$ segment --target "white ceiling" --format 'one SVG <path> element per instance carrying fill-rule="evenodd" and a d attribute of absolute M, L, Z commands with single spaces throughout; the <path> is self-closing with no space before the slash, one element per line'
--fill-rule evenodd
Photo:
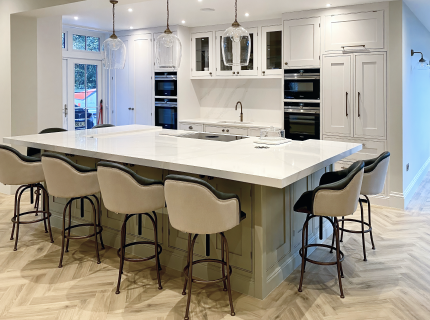
<path fill-rule="evenodd" d="M 430 31 L 430 0 L 404 0 L 408 7 L 412 10 L 419 20 L 423 23 L 426 28 Z"/>
<path fill-rule="evenodd" d="M 190 27 L 230 23 L 234 21 L 234 0 L 170 0 L 170 21 L 171 25 L 181 24 L 182 20 L 186 21 L 184 25 Z M 249 20 L 250 21 L 280 18 L 282 13 L 287 12 L 325 8 L 328 2 L 333 7 L 375 2 L 375 0 L 238 0 L 238 22 Z M 116 30 L 127 30 L 131 25 L 134 29 L 161 26 L 166 24 L 166 0 L 137 0 L 133 1 L 119 0 L 116 12 Z M 110 30 L 112 25 L 111 6 L 108 0 L 97 9 L 85 10 L 81 7 L 74 12 L 69 10 L 67 14 L 63 14 L 63 24 L 75 25 L 104 30 Z M 212 12 L 200 11 L 204 8 L 212 8 L 216 10 Z M 133 12 L 128 12 L 129 8 L 133 8 Z M 74 16 L 78 16 L 79 20 L 74 20 Z M 245 13 L 249 13 L 249 17 L 245 17 Z"/>

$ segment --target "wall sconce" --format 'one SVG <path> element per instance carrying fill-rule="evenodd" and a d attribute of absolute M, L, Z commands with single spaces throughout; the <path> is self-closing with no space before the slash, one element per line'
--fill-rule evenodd
<path fill-rule="evenodd" d="M 426 60 L 423 58 L 423 54 L 422 52 L 418 52 L 413 50 L 411 50 L 411 56 L 414 56 L 416 54 L 421 54 L 421 58 L 418 62 L 416 68 L 416 69 L 421 70 L 428 70 L 429 67 Z"/>

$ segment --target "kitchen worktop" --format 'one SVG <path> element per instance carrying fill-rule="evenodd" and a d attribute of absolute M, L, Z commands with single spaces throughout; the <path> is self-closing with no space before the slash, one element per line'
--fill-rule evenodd
<path fill-rule="evenodd" d="M 241 122 L 238 120 L 233 120 L 229 121 L 229 120 L 214 119 L 196 118 L 198 119 L 193 119 L 179 120 L 180 123 L 187 123 L 202 124 L 220 126 L 240 127 L 251 128 L 267 128 L 272 126 L 276 128 L 279 128 L 279 124 L 270 123 L 252 122 Z"/>
<path fill-rule="evenodd" d="M 277 188 L 283 188 L 362 149 L 361 144 L 318 140 L 296 141 L 266 149 L 257 149 L 254 142 L 257 138 L 251 137 L 240 140 L 228 142 L 199 140 L 177 137 L 180 131 L 172 130 L 164 130 L 160 127 L 136 125 L 76 131 L 70 131 L 39 135 L 32 135 L 4 138 L 5 143 L 37 148 L 88 157 L 164 169 L 216 177 Z"/>

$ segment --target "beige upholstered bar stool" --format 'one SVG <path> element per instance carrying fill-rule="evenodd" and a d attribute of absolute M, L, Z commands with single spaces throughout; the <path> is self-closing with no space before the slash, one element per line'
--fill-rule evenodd
<path fill-rule="evenodd" d="M 159 258 L 162 248 L 158 243 L 157 226 L 157 216 L 155 210 L 165 207 L 164 190 L 163 182 L 155 180 L 147 179 L 138 175 L 127 167 L 114 163 L 101 161 L 97 165 L 97 173 L 104 204 L 107 209 L 113 212 L 125 215 L 121 231 L 121 244 L 117 254 L 120 258 L 120 266 L 116 294 L 120 293 L 121 278 L 124 266 L 124 261 L 135 262 L 140 262 L 155 259 L 156 263 L 158 285 L 158 289 L 162 289 L 160 272 L 161 268 Z M 126 223 L 132 216 L 145 215 L 151 220 L 154 232 L 154 241 L 141 241 L 126 244 Z M 154 245 L 155 254 L 145 258 L 125 258 L 125 248 L 138 244 Z M 153 217 L 148 213 L 152 211 Z"/>
<path fill-rule="evenodd" d="M 49 201 L 48 194 L 42 183 L 45 179 L 40 159 L 26 156 L 22 154 L 14 148 L 0 144 L 0 182 L 6 185 L 20 185 L 15 194 L 14 211 L 14 215 L 11 220 L 13 224 L 10 240 L 14 239 L 15 225 L 16 231 L 14 251 L 17 250 L 20 226 L 22 224 L 29 224 L 44 221 L 45 233 L 49 232 L 51 243 L 53 241 L 50 222 Z M 40 202 L 38 201 L 34 211 L 20 212 L 20 205 L 22 194 L 27 190 L 33 187 L 42 190 L 43 202 L 43 208 L 39 211 Z M 30 214 L 37 214 L 42 213 L 42 217 L 31 221 L 21 221 L 20 217 Z"/>
<path fill-rule="evenodd" d="M 97 235 L 99 235 L 102 248 L 105 249 L 102 238 L 101 213 L 100 201 L 95 194 L 100 192 L 96 169 L 78 165 L 63 155 L 47 152 L 42 154 L 42 164 L 48 189 L 51 195 L 56 197 L 70 199 L 64 208 L 63 213 L 62 240 L 62 250 L 59 265 L 60 269 L 63 265 L 64 251 L 68 253 L 69 243 L 69 239 L 83 239 L 95 237 L 95 248 L 97 259 L 97 263 L 100 264 L 100 260 Z M 71 225 L 71 209 L 72 203 L 77 200 L 88 200 L 92 206 L 93 218 L 93 223 L 88 223 Z M 85 236 L 71 236 L 71 230 L 80 227 L 93 227 L 94 232 Z M 68 227 L 66 227 L 66 212 L 68 208 Z M 90 197 L 95 198 L 96 206 L 92 200 Z"/>
<path fill-rule="evenodd" d="M 169 217 L 171 225 L 176 229 L 183 232 L 188 233 L 188 253 L 187 264 L 184 270 L 185 280 L 183 294 L 185 296 L 187 287 L 189 288 L 187 302 L 186 311 L 184 319 L 189 319 L 189 312 L 191 297 L 192 283 L 212 283 L 223 282 L 224 286 L 224 291 L 228 291 L 231 313 L 232 317 L 235 315 L 231 291 L 231 285 L 230 278 L 232 271 L 229 261 L 229 250 L 227 240 L 223 233 L 235 227 L 247 216 L 241 210 L 240 201 L 238 196 L 234 194 L 223 193 L 218 191 L 205 181 L 200 179 L 186 176 L 176 175 L 170 175 L 166 177 L 165 186 L 165 194 Z M 198 235 L 207 234 L 217 234 L 221 235 L 222 260 L 210 259 L 204 259 L 193 261 L 193 249 Z M 193 265 L 206 262 L 213 262 L 221 264 L 222 273 L 222 277 L 218 279 L 209 281 L 198 280 L 192 277 L 192 273 Z M 224 251 L 226 256 L 224 261 Z"/>
<path fill-rule="evenodd" d="M 384 187 L 389 164 L 390 156 L 390 152 L 384 152 L 376 158 L 363 161 L 365 162 L 363 181 L 360 194 L 363 195 L 365 199 L 359 199 L 359 201 L 361 212 L 361 220 L 351 219 L 346 219 L 343 217 L 338 221 L 342 222 L 340 243 L 343 241 L 343 232 L 354 233 L 361 233 L 362 237 L 362 242 L 364 261 L 367 261 L 365 242 L 365 233 L 369 233 L 372 245 L 372 249 L 375 250 L 375 248 L 372 231 L 371 218 L 371 212 L 370 201 L 368 196 L 373 195 L 377 195 L 382 192 Z M 344 221 L 360 223 L 361 225 L 361 231 L 344 229 Z M 368 207 L 368 222 L 364 222 L 364 214 L 363 203 L 367 203 Z M 364 229 L 366 225 L 368 229 Z"/>
<path fill-rule="evenodd" d="M 338 217 L 353 214 L 358 206 L 358 201 L 362 184 L 364 169 L 364 161 L 357 161 L 347 169 L 335 172 L 327 172 L 321 177 L 320 186 L 312 191 L 308 191 L 303 194 L 296 203 L 294 207 L 294 211 L 307 213 L 307 218 L 305 221 L 302 232 L 302 248 L 299 252 L 302 258 L 301 275 L 298 292 L 302 292 L 302 288 L 306 262 L 310 262 L 319 265 L 337 265 L 339 286 L 340 290 L 340 297 L 344 299 L 344 295 L 341 278 L 343 277 L 342 262 L 344 258 L 344 254 L 340 251 L 339 226 Z M 331 246 L 323 244 L 308 244 L 308 225 L 310 220 L 317 216 L 326 218 L 332 224 L 334 232 Z M 334 249 L 336 250 L 336 262 L 323 262 L 313 260 L 307 257 L 307 250 L 311 247 L 316 247 L 329 248 L 330 252 Z M 334 247 L 334 239 L 336 239 L 336 246 Z M 333 221 L 329 218 L 334 218 Z"/>

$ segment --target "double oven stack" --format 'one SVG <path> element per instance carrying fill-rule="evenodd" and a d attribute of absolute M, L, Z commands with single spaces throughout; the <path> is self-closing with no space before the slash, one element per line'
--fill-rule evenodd
<path fill-rule="evenodd" d="M 177 129 L 177 113 L 178 115 L 177 106 L 177 72 L 155 72 L 155 126 L 161 126 L 166 129 Z"/>
<path fill-rule="evenodd" d="M 286 138 L 297 140 L 320 139 L 320 69 L 286 69 L 284 72 L 284 125 Z"/>

